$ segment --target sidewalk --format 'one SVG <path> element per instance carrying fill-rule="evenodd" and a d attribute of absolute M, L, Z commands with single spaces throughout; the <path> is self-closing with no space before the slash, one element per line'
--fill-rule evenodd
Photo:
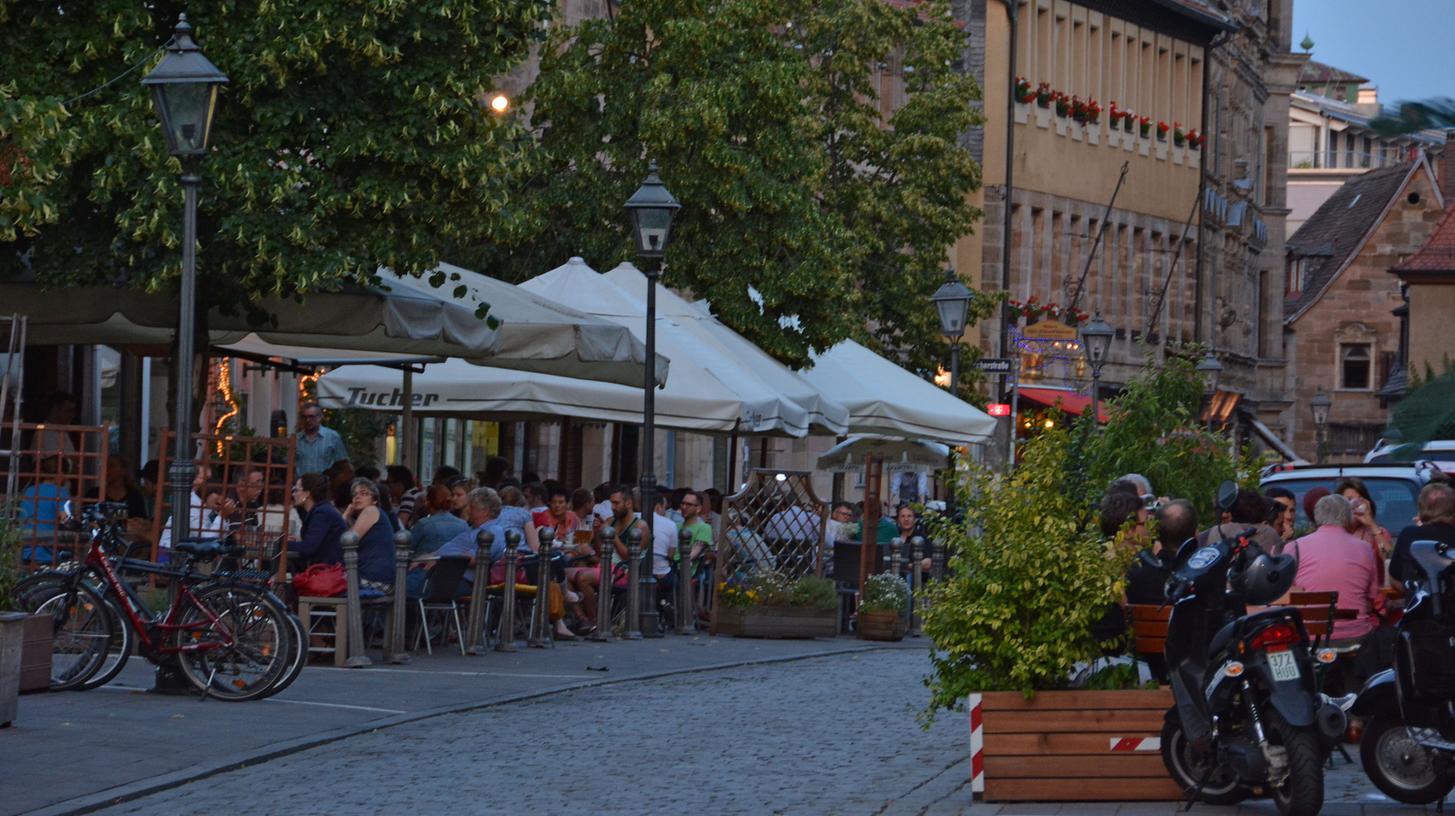
<path fill-rule="evenodd" d="M 266 701 L 238 703 L 148 694 L 153 668 L 139 657 L 111 685 L 94 691 L 23 696 L 16 724 L 0 733 L 0 815 L 39 810 L 54 813 L 72 812 L 292 752 L 384 726 L 576 688 L 731 666 L 868 650 L 876 646 L 850 638 L 807 641 L 764 641 L 697 635 L 630 642 L 594 643 L 577 640 L 546 650 L 522 648 L 519 652 L 463 657 L 456 651 L 417 656 L 411 665 L 347 669 L 310 665 L 287 691 Z M 924 641 L 912 641 L 900 648 L 925 649 Z"/>

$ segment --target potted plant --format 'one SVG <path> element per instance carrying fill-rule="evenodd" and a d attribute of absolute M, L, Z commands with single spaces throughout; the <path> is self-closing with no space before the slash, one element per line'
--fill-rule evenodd
<path fill-rule="evenodd" d="M 0 727 L 6 727 L 15 719 L 20 688 L 22 656 L 26 622 L 29 616 L 21 610 L 14 591 L 21 578 L 19 562 L 20 552 L 20 532 L 7 508 L 0 505 Z"/>
<path fill-rule="evenodd" d="M 1024 77 L 1017 76 L 1014 82 L 1014 98 L 1017 103 L 1022 104 L 1028 104 L 1039 95 L 1033 89 L 1029 80 Z"/>
<path fill-rule="evenodd" d="M 1052 90 L 1048 82 L 1042 82 L 1036 87 L 1035 98 L 1037 106 L 1044 109 L 1049 108 L 1056 95 Z"/>
<path fill-rule="evenodd" d="M 1058 117 L 1063 118 L 1068 117 L 1071 109 L 1071 99 L 1064 93 L 1056 90 L 1053 94 L 1053 99 L 1055 103 L 1055 112 Z"/>
<path fill-rule="evenodd" d="M 1143 115 L 1138 117 L 1139 131 L 1140 136 L 1143 140 L 1149 138 L 1151 123 L 1150 116 Z"/>
<path fill-rule="evenodd" d="M 1179 122 L 1174 122 L 1172 132 L 1174 145 L 1180 148 L 1185 146 L 1187 141 L 1187 135 L 1182 128 Z"/>
<path fill-rule="evenodd" d="M 1162 120 L 1158 120 L 1156 127 L 1156 134 L 1158 142 L 1165 142 L 1168 134 L 1169 128 L 1168 124 Z"/>
<path fill-rule="evenodd" d="M 718 585 L 718 605 L 713 631 L 740 637 L 787 638 L 833 637 L 837 634 L 838 590 L 831 579 L 810 575 L 795 579 L 775 570 L 760 570 L 734 576 Z"/>
<path fill-rule="evenodd" d="M 1190 150 L 1195 151 L 1199 150 L 1204 139 L 1197 129 L 1190 129 L 1187 134 L 1187 143 Z"/>
<path fill-rule="evenodd" d="M 990 800 L 1079 801 L 1176 800 L 1182 793 L 1166 774 L 1154 745 L 1172 701 L 1168 689 L 1139 689 L 1130 673 L 1096 688 L 1070 688 L 1074 666 L 1091 662 L 1104 651 L 1089 632 L 1119 595 L 1132 554 L 1124 543 L 1104 544 L 1091 520 L 1102 490 L 1121 473 L 1146 473 L 1159 493 L 1193 499 L 1208 518 L 1213 490 L 1207 480 L 1236 473 L 1239 463 L 1197 423 L 1200 382 L 1190 360 L 1171 357 L 1164 368 L 1134 377 L 1121 396 L 1107 402 L 1108 422 L 1099 430 L 1088 416 L 1068 428 L 1062 421 L 1027 442 L 1019 466 L 1008 474 L 977 468 L 955 487 L 956 504 L 966 509 L 964 522 L 931 519 L 931 529 L 954 553 L 946 577 L 928 585 L 924 632 L 932 641 L 929 720 L 941 709 L 970 707 L 973 788 Z"/>
<path fill-rule="evenodd" d="M 879 573 L 869 578 L 861 595 L 857 621 L 858 634 L 862 639 L 881 641 L 897 641 L 902 639 L 906 631 L 905 611 L 908 607 L 910 600 L 909 588 L 901 577 L 890 573 Z"/>

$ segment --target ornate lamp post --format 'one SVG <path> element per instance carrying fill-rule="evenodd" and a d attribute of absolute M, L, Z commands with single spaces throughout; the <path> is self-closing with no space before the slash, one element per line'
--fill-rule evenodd
<path fill-rule="evenodd" d="M 1211 396 L 1215 396 L 1218 390 L 1219 381 L 1223 366 L 1215 355 L 1210 351 L 1195 365 L 1195 371 L 1205 378 L 1207 393 Z M 1212 404 L 1210 400 L 1207 427 L 1210 433 L 1213 429 Z"/>
<path fill-rule="evenodd" d="M 647 279 L 647 294 L 645 324 L 645 364 L 642 438 L 641 511 L 650 531 L 654 526 L 653 519 L 657 486 L 654 470 L 655 370 L 656 287 L 673 220 L 681 205 L 659 179 L 657 162 L 651 161 L 647 178 L 624 205 L 630 217 L 640 265 Z M 661 637 L 657 618 L 652 560 L 653 547 L 650 540 L 644 548 L 640 603 L 642 628 L 647 636 Z"/>
<path fill-rule="evenodd" d="M 180 180 L 184 190 L 183 270 L 180 284 L 174 457 L 168 473 L 173 499 L 173 540 L 190 536 L 190 496 L 195 469 L 192 446 L 192 367 L 194 348 L 195 264 L 197 196 L 201 181 L 196 168 L 207 151 L 220 87 L 230 81 L 202 53 L 192 37 L 192 28 L 182 13 L 165 57 L 141 82 L 151 90 L 169 152 L 182 161 L 183 171 Z"/>
<path fill-rule="evenodd" d="M 1083 351 L 1091 368 L 1093 380 L 1091 406 L 1093 420 L 1099 423 L 1099 382 L 1102 368 L 1106 362 L 1109 348 L 1115 332 L 1110 325 L 1105 322 L 1098 310 L 1090 322 L 1084 325 L 1080 331 Z"/>
<path fill-rule="evenodd" d="M 937 290 L 931 298 L 937 310 L 942 331 L 951 345 L 951 366 L 949 390 L 954 395 L 958 383 L 960 343 L 967 321 L 969 308 L 974 293 L 961 283 L 954 269 L 949 267 L 946 271 L 946 280 Z"/>
<path fill-rule="evenodd" d="M 1322 464 L 1326 456 L 1326 428 L 1330 409 L 1332 404 L 1332 400 L 1327 393 L 1320 389 L 1310 401 L 1310 407 L 1316 429 L 1317 463 Z"/>

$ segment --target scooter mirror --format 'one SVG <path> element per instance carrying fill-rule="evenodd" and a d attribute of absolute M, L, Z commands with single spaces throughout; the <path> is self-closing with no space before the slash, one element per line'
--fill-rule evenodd
<path fill-rule="evenodd" d="M 1237 498 L 1238 492 L 1238 488 L 1237 483 L 1232 480 L 1225 480 L 1219 486 L 1216 493 L 1215 504 L 1217 509 L 1221 512 L 1230 512 Z"/>
<path fill-rule="evenodd" d="M 1143 550 L 1139 552 L 1138 557 L 1142 564 L 1150 568 L 1160 571 L 1167 571 L 1167 567 L 1147 550 Z"/>

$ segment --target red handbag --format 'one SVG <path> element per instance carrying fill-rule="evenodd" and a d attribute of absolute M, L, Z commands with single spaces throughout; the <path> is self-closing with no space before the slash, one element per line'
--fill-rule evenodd
<path fill-rule="evenodd" d="M 329 597 L 343 595 L 347 590 L 347 578 L 343 566 L 338 564 L 315 564 L 293 577 L 293 586 L 299 596 Z"/>

